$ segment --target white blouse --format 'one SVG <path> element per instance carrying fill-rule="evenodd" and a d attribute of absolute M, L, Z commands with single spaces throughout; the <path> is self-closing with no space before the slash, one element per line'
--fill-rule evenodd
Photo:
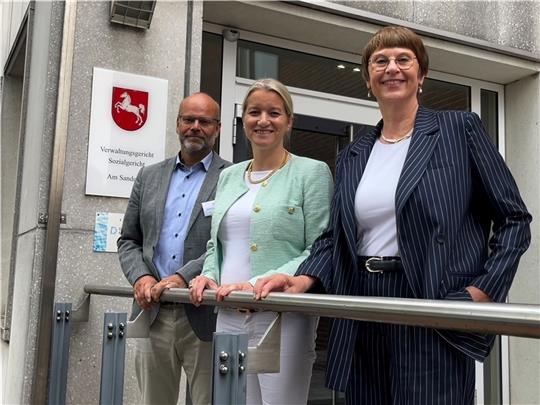
<path fill-rule="evenodd" d="M 374 145 L 355 195 L 355 215 L 357 223 L 357 254 L 361 256 L 399 256 L 399 249 L 397 239 L 397 234 L 395 208 L 395 197 L 398 181 L 405 161 L 411 138 L 393 144 L 385 144 L 377 140 Z"/>
<path fill-rule="evenodd" d="M 221 284 L 236 283 L 242 283 L 247 281 L 252 277 L 251 273 L 250 252 L 251 237 L 250 233 L 251 213 L 256 196 L 260 188 L 262 183 L 257 184 L 253 184 L 248 181 L 246 172 L 245 178 L 245 182 L 249 190 L 236 201 L 229 209 L 222 219 L 217 235 L 222 247 L 223 255 L 221 279 Z M 257 180 L 261 179 L 268 175 L 271 171 L 253 171 L 251 174 L 252 179 Z"/>

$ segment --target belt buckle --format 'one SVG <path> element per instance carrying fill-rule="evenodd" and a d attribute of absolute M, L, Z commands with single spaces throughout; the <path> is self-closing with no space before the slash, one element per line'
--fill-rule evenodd
<path fill-rule="evenodd" d="M 373 256 L 366 260 L 365 265 L 367 271 L 373 273 L 383 273 L 383 270 L 376 270 L 371 268 L 371 262 L 374 261 L 381 261 L 384 259 L 380 256 Z"/>
<path fill-rule="evenodd" d="M 247 315 L 252 313 L 255 312 L 253 309 L 245 308 L 235 308 L 237 312 L 242 314 Z"/>

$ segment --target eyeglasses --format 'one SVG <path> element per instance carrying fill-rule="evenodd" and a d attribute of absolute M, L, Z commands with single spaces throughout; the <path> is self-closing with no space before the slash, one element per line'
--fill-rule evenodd
<path fill-rule="evenodd" d="M 369 63 L 375 71 L 382 71 L 386 69 L 392 59 L 401 70 L 406 70 L 410 69 L 413 65 L 415 59 L 418 59 L 415 57 L 411 57 L 407 55 L 403 55 L 396 57 L 387 57 L 383 55 L 380 55 L 369 61 Z"/>
<path fill-rule="evenodd" d="M 199 125 L 204 128 L 208 128 L 215 124 L 219 124 L 220 120 L 215 118 L 205 117 L 180 116 L 178 118 L 182 124 L 187 126 L 191 126 L 195 125 L 195 122 L 198 121 Z"/>

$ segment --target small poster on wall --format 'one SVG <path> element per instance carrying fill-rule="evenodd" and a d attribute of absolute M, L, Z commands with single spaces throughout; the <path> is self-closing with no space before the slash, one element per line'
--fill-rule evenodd
<path fill-rule="evenodd" d="M 165 150 L 168 86 L 167 80 L 98 68 L 94 68 L 93 77 L 90 124 L 86 184 L 86 194 L 128 198 L 135 178 L 141 167 L 164 160 Z"/>
<path fill-rule="evenodd" d="M 121 233 L 122 222 L 124 217 L 123 213 L 96 212 L 95 223 L 93 246 L 93 250 L 96 252 L 117 252 L 117 241 Z"/>

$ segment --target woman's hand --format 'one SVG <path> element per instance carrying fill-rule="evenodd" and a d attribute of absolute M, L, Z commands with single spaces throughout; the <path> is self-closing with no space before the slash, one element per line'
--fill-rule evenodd
<path fill-rule="evenodd" d="M 187 287 L 186 283 L 183 278 L 176 273 L 163 279 L 151 288 L 151 297 L 154 302 L 159 302 L 162 292 L 171 288 L 185 288 Z"/>
<path fill-rule="evenodd" d="M 189 284 L 189 289 L 191 302 L 196 306 L 200 306 L 203 300 L 203 291 L 208 288 L 209 289 L 217 289 L 218 287 L 217 283 L 213 280 L 207 277 L 200 275 L 191 280 Z"/>
<path fill-rule="evenodd" d="M 472 286 L 467 286 L 466 289 L 470 295 L 474 302 L 492 302 L 492 299 L 486 294 L 481 290 L 476 287 Z"/>
<path fill-rule="evenodd" d="M 219 287 L 216 292 L 216 300 L 221 301 L 233 291 L 246 291 L 253 292 L 253 285 L 248 282 L 243 283 L 225 284 Z"/>
<path fill-rule="evenodd" d="M 303 293 L 310 289 L 315 283 L 315 278 L 305 275 L 295 276 L 291 276 L 284 274 L 274 274 L 274 275 L 258 279 L 254 288 L 254 299 L 259 300 L 267 297 L 270 292 Z"/>

